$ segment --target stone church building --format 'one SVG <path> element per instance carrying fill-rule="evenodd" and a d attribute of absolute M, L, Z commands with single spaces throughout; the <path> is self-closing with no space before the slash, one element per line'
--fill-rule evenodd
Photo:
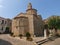
<path fill-rule="evenodd" d="M 17 16 L 13 18 L 12 23 L 12 33 L 16 36 L 18 36 L 20 34 L 25 35 L 28 31 L 31 35 L 32 36 L 43 36 L 43 23 L 41 15 L 39 15 L 37 14 L 37 10 L 33 8 L 32 9 L 32 5 L 33 4 L 29 3 L 27 8 L 26 13 L 21 13 L 17 15 Z"/>

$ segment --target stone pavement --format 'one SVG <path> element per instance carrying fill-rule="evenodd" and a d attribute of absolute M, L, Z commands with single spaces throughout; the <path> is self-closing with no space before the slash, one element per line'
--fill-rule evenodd
<path fill-rule="evenodd" d="M 33 38 L 34 42 L 37 42 L 45 39 L 47 38 L 41 37 L 35 37 Z"/>
<path fill-rule="evenodd" d="M 32 42 L 28 41 L 26 41 L 26 37 L 24 37 L 21 39 L 18 37 L 12 37 L 8 34 L 0 34 L 0 45 L 2 45 L 9 43 L 7 44 L 14 45 L 37 45 L 36 42 L 46 39 L 47 38 L 41 37 L 35 37 L 33 38 L 32 36 L 33 40 Z M 4 44 L 3 43 L 4 41 Z"/>
<path fill-rule="evenodd" d="M 60 45 L 60 38 L 58 38 L 53 41 L 49 41 L 41 45 Z"/>
<path fill-rule="evenodd" d="M 9 45 L 38 45 L 36 43 L 24 40 L 19 38 L 15 38 L 10 36 L 7 34 L 8 35 L 4 34 L 2 35 L 0 35 L 0 45 L 6 45 L 6 44 Z M 4 43 L 5 44 L 3 44 L 3 43 Z M 7 44 L 7 43 L 8 43 L 9 44 Z"/>

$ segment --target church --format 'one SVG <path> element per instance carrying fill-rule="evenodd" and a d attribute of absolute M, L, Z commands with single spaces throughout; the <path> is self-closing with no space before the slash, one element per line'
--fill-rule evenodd
<path fill-rule="evenodd" d="M 44 33 L 43 28 L 43 23 L 41 15 L 39 15 L 37 14 L 37 10 L 33 8 L 32 9 L 32 4 L 30 2 L 27 7 L 26 13 L 21 13 L 17 15 L 17 16 L 12 19 L 12 33 L 16 36 L 20 35 L 21 34 L 25 36 L 28 31 L 31 35 L 31 36 L 35 37 L 34 36 L 38 37 L 39 36 L 43 36 L 43 31 Z"/>

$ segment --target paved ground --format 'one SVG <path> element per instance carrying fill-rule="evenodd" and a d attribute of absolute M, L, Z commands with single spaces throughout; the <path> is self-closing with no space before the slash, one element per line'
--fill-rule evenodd
<path fill-rule="evenodd" d="M 54 41 L 50 41 L 43 44 L 41 45 L 60 45 L 60 38 L 55 39 Z"/>
<path fill-rule="evenodd" d="M 35 45 L 37 44 L 33 43 L 44 39 L 46 39 L 42 37 L 38 37 L 36 38 L 35 36 L 34 41 L 34 42 L 26 41 L 25 38 L 26 40 L 25 36 L 23 39 L 21 39 L 18 37 L 11 37 L 11 36 L 7 34 L 8 35 L 4 34 L 2 35 L 0 35 L 0 45 Z M 49 41 L 41 45 L 60 45 L 60 38 L 58 38 L 53 41 Z"/>
<path fill-rule="evenodd" d="M 33 38 L 34 42 L 37 42 L 45 39 L 47 38 L 41 37 L 35 37 Z"/>
<path fill-rule="evenodd" d="M 10 37 L 12 36 L 7 35 L 3 34 L 5 35 L 0 35 L 0 45 L 37 45 L 35 43 L 28 41 L 18 38 Z"/>

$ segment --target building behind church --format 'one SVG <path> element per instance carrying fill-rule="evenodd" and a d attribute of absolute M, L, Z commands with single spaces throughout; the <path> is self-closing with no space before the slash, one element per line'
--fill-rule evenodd
<path fill-rule="evenodd" d="M 9 31 L 11 31 L 12 20 L 11 19 L 7 19 L 2 17 L 0 17 L 0 33 L 9 33 Z"/>
<path fill-rule="evenodd" d="M 32 5 L 33 4 L 29 3 L 27 8 L 26 13 L 21 13 L 17 15 L 17 16 L 12 19 L 12 33 L 16 36 L 17 36 L 21 34 L 25 36 L 25 35 L 28 31 L 31 35 L 32 36 L 43 36 L 43 23 L 41 15 L 39 15 L 37 14 L 37 10 L 33 8 L 32 9 Z"/>

